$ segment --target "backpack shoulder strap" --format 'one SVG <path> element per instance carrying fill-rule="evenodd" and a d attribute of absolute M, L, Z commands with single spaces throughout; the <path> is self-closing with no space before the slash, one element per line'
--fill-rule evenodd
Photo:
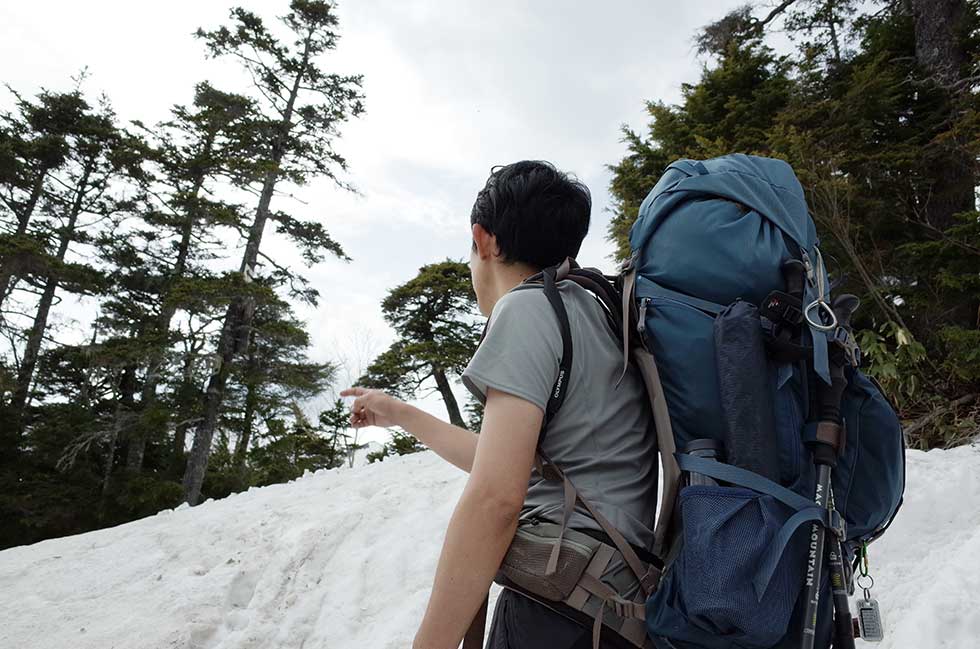
<path fill-rule="evenodd" d="M 573 348 L 569 321 L 566 309 L 557 287 L 557 282 L 567 276 L 570 268 L 570 260 L 566 260 L 563 264 L 556 268 L 550 268 L 543 271 L 543 290 L 557 317 L 562 338 L 562 354 L 559 364 L 559 371 L 546 408 L 543 424 L 538 443 L 539 449 L 545 434 L 545 429 L 561 407 L 565 399 L 571 371 L 573 358 Z"/>
<path fill-rule="evenodd" d="M 638 313 L 636 302 L 633 298 L 636 284 L 637 258 L 635 254 L 622 266 L 623 288 L 623 305 L 624 319 L 629 322 L 624 327 L 624 332 L 636 332 L 637 339 L 634 345 L 624 344 L 624 350 L 631 349 L 633 360 L 644 382 L 656 429 L 658 449 L 663 469 L 661 498 L 654 534 L 654 554 L 666 560 L 669 548 L 670 528 L 680 483 L 680 469 L 677 464 L 675 442 L 665 394 L 654 354 L 647 344 L 644 317 Z"/>
<path fill-rule="evenodd" d="M 542 448 L 546 424 L 561 405 L 568 376 L 560 370 L 538 442 L 538 456 L 542 474 L 547 478 L 563 482 L 564 489 L 563 517 L 561 529 L 548 563 L 548 571 L 552 573 L 556 569 L 561 539 L 574 507 L 576 500 L 582 503 L 613 542 L 639 581 L 646 595 L 652 592 L 659 580 L 660 572 L 655 566 L 646 566 L 622 535 L 574 486 L 571 481 L 557 465 L 547 457 Z M 547 269 L 528 279 L 527 283 L 541 281 L 559 320 L 563 338 L 563 366 L 565 359 L 569 361 L 565 370 L 570 371 L 571 345 L 570 329 L 566 311 L 555 282 L 567 279 L 575 282 L 593 293 L 615 322 L 621 321 L 617 291 L 613 284 L 598 271 L 579 268 L 570 257 L 560 266 Z M 613 330 L 620 333 L 618 327 Z"/>
<path fill-rule="evenodd" d="M 639 312 L 634 297 L 636 282 L 636 260 L 635 256 L 622 265 L 620 277 L 616 278 L 619 289 L 607 278 L 594 269 L 573 269 L 569 274 L 568 278 L 594 293 L 606 310 L 614 314 L 617 335 L 623 348 L 623 371 L 618 382 L 624 379 L 631 360 L 640 374 L 645 386 L 656 428 L 658 448 L 663 463 L 663 487 L 658 517 L 654 532 L 655 545 L 652 552 L 663 559 L 666 555 L 669 543 L 671 522 L 674 517 L 674 507 L 679 487 L 680 471 L 675 457 L 676 447 L 667 405 L 656 361 L 652 352 L 645 343 L 645 323 Z"/>
<path fill-rule="evenodd" d="M 521 290 L 541 287 L 557 318 L 562 341 L 562 353 L 559 363 L 559 371 L 547 403 L 538 442 L 540 448 L 548 425 L 560 409 L 566 396 L 573 359 L 573 348 L 568 315 L 556 283 L 565 279 L 576 262 L 569 258 L 559 266 L 548 268 L 537 274 L 528 278 L 513 290 Z"/>

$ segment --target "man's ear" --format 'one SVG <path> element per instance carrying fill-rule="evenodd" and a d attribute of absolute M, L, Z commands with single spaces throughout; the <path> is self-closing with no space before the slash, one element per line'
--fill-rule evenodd
<path fill-rule="evenodd" d="M 496 236 L 487 231 L 481 224 L 472 224 L 472 236 L 479 258 L 485 260 L 500 254 L 496 239 Z"/>

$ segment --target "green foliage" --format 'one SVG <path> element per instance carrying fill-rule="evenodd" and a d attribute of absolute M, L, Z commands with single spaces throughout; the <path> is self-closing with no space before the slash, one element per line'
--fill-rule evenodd
<path fill-rule="evenodd" d="M 942 338 L 946 345 L 949 353 L 943 363 L 945 368 L 959 380 L 975 384 L 980 384 L 980 330 L 951 326 L 943 329 L 941 333 Z"/>
<path fill-rule="evenodd" d="M 767 134 L 780 110 L 788 103 L 792 87 L 788 74 L 788 63 L 775 55 L 771 49 L 753 39 L 746 42 L 729 40 L 723 57 L 716 68 L 706 69 L 700 83 L 682 85 L 683 102 L 678 106 L 670 106 L 662 102 L 648 102 L 647 111 L 651 118 L 646 138 L 624 127 L 624 138 L 629 153 L 617 164 L 609 167 L 614 174 L 610 187 L 615 202 L 608 237 L 616 246 L 616 258 L 621 261 L 629 256 L 628 235 L 642 201 L 670 162 L 681 157 L 708 158 L 734 151 L 771 155 Z"/>
<path fill-rule="evenodd" d="M 371 363 L 358 385 L 386 390 L 402 398 L 416 398 L 427 381 L 434 380 L 447 406 L 452 421 L 457 425 L 464 426 L 458 406 L 446 380 L 447 375 L 460 375 L 475 351 L 480 336 L 475 314 L 476 299 L 472 287 L 468 266 L 461 262 L 448 260 L 422 267 L 415 278 L 391 290 L 382 303 L 383 315 L 399 336 L 394 343 Z"/>
<path fill-rule="evenodd" d="M 290 481 L 302 476 L 307 471 L 314 472 L 321 469 L 334 468 L 341 465 L 344 459 L 331 439 L 321 435 L 307 424 L 300 422 L 288 428 L 282 420 L 271 420 L 263 437 L 263 442 L 251 451 L 250 457 L 253 474 L 251 483 L 260 486 Z"/>
<path fill-rule="evenodd" d="M 288 44 L 278 39 L 258 15 L 238 6 L 229 12 L 233 25 L 210 30 L 198 29 L 195 35 L 203 41 L 211 57 L 231 57 L 250 72 L 262 99 L 262 110 L 267 117 L 267 132 L 257 134 L 256 143 L 265 146 L 265 169 L 276 168 L 290 183 L 303 184 L 313 176 L 327 177 L 343 185 L 336 175 L 337 170 L 346 170 L 346 160 L 332 148 L 340 124 L 350 117 L 356 117 L 363 112 L 362 77 L 358 75 L 340 75 L 324 72 L 315 63 L 317 57 L 335 48 L 339 37 L 334 6 L 321 0 L 292 0 L 288 14 L 281 19 L 297 40 Z M 293 80 L 302 84 L 306 101 L 290 104 L 288 90 Z M 280 118 L 293 109 L 298 118 L 285 123 Z"/>
<path fill-rule="evenodd" d="M 233 58 L 251 74 L 253 97 L 224 91 L 206 82 L 196 85 L 192 104 L 174 106 L 165 122 L 122 128 L 106 97 L 92 102 L 82 90 L 84 73 L 72 91 L 24 97 L 12 90 L 12 110 L 0 114 L 0 376 L 0 516 L 0 548 L 124 522 L 178 503 L 189 443 L 204 420 L 217 422 L 204 447 L 210 456 L 202 486 L 206 496 L 217 498 L 254 485 L 292 479 L 306 471 L 340 465 L 358 445 L 330 420 L 311 427 L 298 405 L 321 393 L 334 380 L 336 365 L 310 360 L 308 327 L 291 310 L 296 303 L 315 305 L 319 293 L 291 262 L 312 265 L 330 256 L 349 259 L 319 221 L 304 220 L 269 206 L 282 181 L 300 185 L 322 176 L 345 188 L 346 161 L 335 149 L 343 122 L 362 113 L 361 77 L 332 74 L 321 67 L 320 57 L 334 49 L 339 36 L 334 5 L 320 0 L 293 0 L 282 22 L 290 36 L 283 40 L 254 13 L 233 8 L 231 26 L 197 33 L 211 55 Z M 285 263 L 259 246 L 268 220 L 299 252 Z M 94 308 L 99 312 L 90 330 L 67 345 L 59 324 Z M 209 381 L 219 373 L 224 378 L 219 390 Z M 241 262 L 227 263 L 244 246 Z M 223 327 L 225 313 L 236 316 Z"/>
<path fill-rule="evenodd" d="M 640 204 L 670 162 L 683 156 L 699 159 L 733 152 L 756 153 L 782 158 L 792 164 L 804 187 L 824 250 L 842 284 L 837 291 L 857 294 L 865 305 L 856 318 L 869 374 L 878 378 L 900 406 L 900 414 L 912 425 L 960 397 L 980 392 L 977 353 L 980 301 L 980 216 L 974 211 L 980 154 L 980 88 L 970 66 L 963 66 L 958 82 L 941 76 L 920 55 L 935 48 L 919 41 L 936 32 L 919 25 L 905 3 L 861 3 L 850 0 L 798 0 L 767 11 L 747 6 L 706 27 L 697 40 L 700 53 L 714 56 L 697 83 L 684 86 L 680 105 L 649 102 L 650 123 L 644 134 L 625 130 L 626 156 L 611 168 L 615 213 L 608 232 L 621 260 L 630 254 L 628 234 Z M 954 31 L 964 61 L 980 62 L 980 19 L 977 2 L 968 2 L 961 22 Z M 921 448 L 967 438 L 953 431 L 955 416 L 927 420 L 950 427 L 949 433 L 913 426 L 928 438 L 910 440 Z M 791 53 L 779 57 L 766 45 L 774 28 L 789 34 Z"/>
<path fill-rule="evenodd" d="M 177 507 L 182 501 L 182 494 L 181 485 L 175 481 L 163 479 L 155 475 L 127 476 L 114 495 L 114 504 L 125 518 L 132 516 L 137 518 L 152 515 L 162 510 Z"/>
<path fill-rule="evenodd" d="M 864 370 L 866 374 L 876 378 L 890 396 L 902 405 L 915 402 L 922 387 L 919 367 L 923 362 L 927 353 L 925 347 L 913 338 L 910 332 L 891 321 L 886 321 L 876 330 L 863 330 L 857 333 L 857 339 L 865 359 Z"/>
<path fill-rule="evenodd" d="M 398 431 L 393 431 L 391 435 L 391 440 L 385 444 L 381 450 L 370 453 L 367 458 L 370 463 L 380 461 L 387 457 L 398 455 L 398 456 L 416 453 L 426 450 L 426 447 L 422 444 L 412 435 Z"/>

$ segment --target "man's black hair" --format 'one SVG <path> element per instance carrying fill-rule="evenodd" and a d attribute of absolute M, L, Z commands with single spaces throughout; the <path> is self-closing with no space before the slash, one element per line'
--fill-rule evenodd
<path fill-rule="evenodd" d="M 521 161 L 505 166 L 494 168 L 484 188 L 479 192 L 471 213 L 471 224 L 478 224 L 495 236 L 503 258 L 507 263 L 524 263 L 538 270 L 561 263 L 567 257 L 576 257 L 590 225 L 591 197 L 588 189 L 583 183 L 543 161 Z"/>

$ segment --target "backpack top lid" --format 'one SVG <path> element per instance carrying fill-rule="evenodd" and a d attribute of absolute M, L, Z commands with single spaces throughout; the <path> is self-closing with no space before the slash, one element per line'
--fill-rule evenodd
<path fill-rule="evenodd" d="M 678 160 L 669 166 L 657 184 L 641 204 L 637 221 L 633 225 L 630 235 L 631 249 L 640 250 L 666 217 L 680 202 L 715 197 L 738 203 L 760 214 L 775 225 L 802 249 L 809 251 L 818 243 L 815 227 L 807 208 L 803 189 L 789 164 L 781 160 L 743 154 L 732 154 L 704 161 Z"/>
<path fill-rule="evenodd" d="M 787 259 L 802 259 L 811 274 L 804 297 L 808 306 L 830 299 L 823 288 L 830 284 L 819 253 L 816 229 L 808 211 L 802 186 L 786 161 L 741 154 L 734 154 L 703 161 L 680 160 L 671 164 L 641 206 L 630 234 L 631 249 L 637 258 L 638 294 L 642 294 L 643 282 L 723 306 L 741 298 L 758 305 L 769 292 L 784 285 L 782 267 Z M 827 330 L 811 323 L 815 372 L 824 382 L 830 383 L 827 355 Z"/>

